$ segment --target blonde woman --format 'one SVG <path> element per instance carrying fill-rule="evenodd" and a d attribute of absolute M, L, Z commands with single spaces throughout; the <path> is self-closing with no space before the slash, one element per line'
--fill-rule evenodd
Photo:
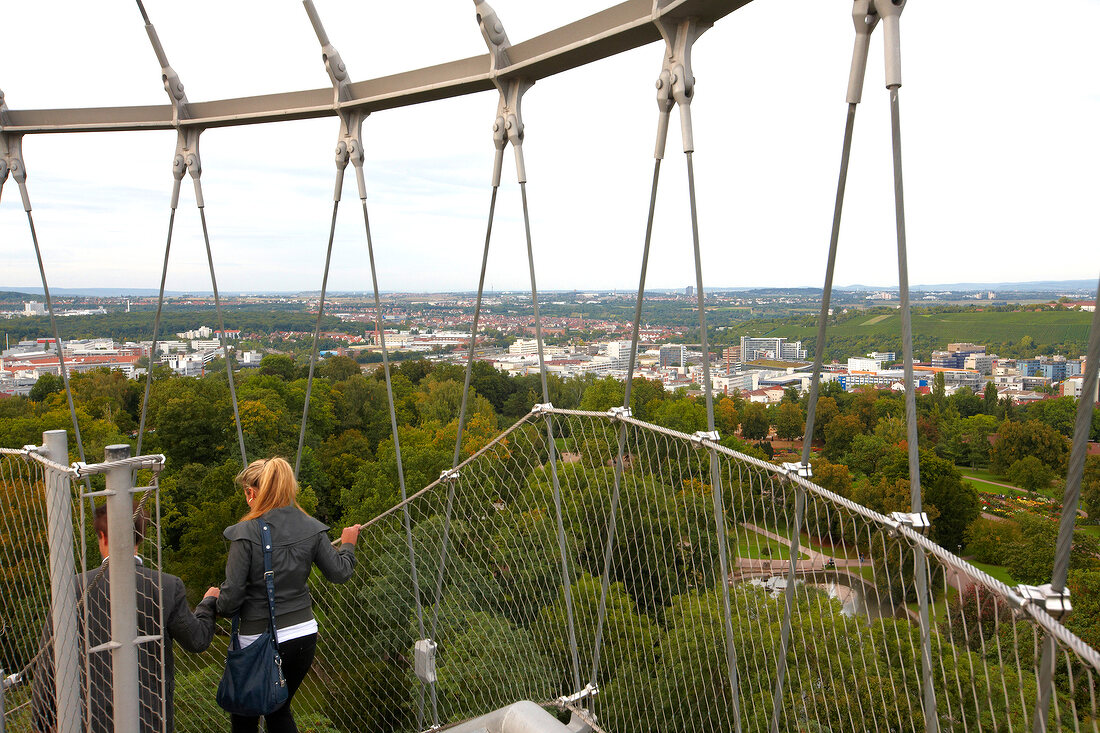
<path fill-rule="evenodd" d="M 286 704 L 265 718 L 269 733 L 297 732 L 290 707 L 295 693 L 311 666 L 315 653 L 318 628 L 307 583 L 311 568 L 315 564 L 329 581 L 339 583 L 348 581 L 353 573 L 359 524 L 342 529 L 340 549 L 333 548 L 327 535 L 328 527 L 305 512 L 296 501 L 297 483 L 290 465 L 280 457 L 253 462 L 237 476 L 250 509 L 240 522 L 226 529 L 223 534 L 231 542 L 226 569 L 226 579 L 221 586 L 217 602 L 217 614 L 228 617 L 240 614 L 240 641 L 242 648 L 253 642 L 268 629 L 269 618 L 261 541 L 260 518 L 270 526 L 275 591 L 276 637 L 289 694 Z M 233 733 L 258 730 L 259 718 L 235 715 L 231 716 Z"/>

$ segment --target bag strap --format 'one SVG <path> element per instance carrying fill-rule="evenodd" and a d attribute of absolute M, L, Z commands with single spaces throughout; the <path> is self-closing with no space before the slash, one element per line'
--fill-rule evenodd
<path fill-rule="evenodd" d="M 273 637 L 277 644 L 275 613 L 275 596 L 274 575 L 272 565 L 272 542 L 270 528 L 266 522 L 260 519 L 261 529 L 261 536 L 264 565 L 264 578 L 267 596 L 270 628 Z"/>

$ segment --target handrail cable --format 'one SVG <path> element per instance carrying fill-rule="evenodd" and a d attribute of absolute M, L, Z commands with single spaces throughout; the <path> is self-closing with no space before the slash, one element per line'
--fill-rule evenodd
<path fill-rule="evenodd" d="M 1081 392 L 1079 396 L 1071 452 L 1068 465 L 1051 585 L 1051 594 L 1056 597 L 1064 594 L 1071 557 L 1075 524 L 1093 415 L 1100 376 L 1100 309 L 1094 309 Z M 1044 637 L 1039 684 L 1039 692 L 1034 719 L 1035 733 L 1042 733 L 1046 729 L 1053 688 L 1053 679 L 1055 660 L 1055 638 L 1049 633 Z M 1100 281 L 1098 281 L 1096 301 L 1100 301 Z"/>
<path fill-rule="evenodd" d="M 311 361 L 311 377 L 316 353 L 338 207 L 342 192 L 346 167 L 350 161 L 354 169 L 358 193 L 361 205 L 368 257 L 372 280 L 375 311 L 375 324 L 383 359 L 383 369 L 401 502 L 404 506 L 403 520 L 407 550 L 409 556 L 412 592 L 419 634 L 423 639 L 425 630 L 415 552 L 413 542 L 411 513 L 408 508 L 405 476 L 393 392 L 389 358 L 382 321 L 380 294 L 370 226 L 364 170 L 365 154 L 362 139 L 363 122 L 369 113 L 361 108 L 343 109 L 340 103 L 348 97 L 346 68 L 339 54 L 330 42 L 319 15 L 311 0 L 303 0 L 303 6 L 309 18 L 322 49 L 322 57 L 334 88 L 333 101 L 340 123 L 335 159 L 337 170 L 332 219 L 321 299 Z M 298 462 L 300 462 L 309 401 L 308 387 L 299 442 Z M 421 681 L 418 710 L 418 727 L 423 721 L 425 698 L 424 683 Z"/>

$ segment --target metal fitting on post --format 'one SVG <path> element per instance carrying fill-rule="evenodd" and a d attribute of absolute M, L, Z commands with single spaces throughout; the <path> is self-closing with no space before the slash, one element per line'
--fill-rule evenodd
<path fill-rule="evenodd" d="M 666 18 L 659 15 L 662 3 L 658 1 L 655 5 L 655 17 L 654 22 L 665 41 L 665 51 L 661 72 L 657 81 L 657 99 L 660 116 L 655 158 L 663 159 L 670 113 L 673 104 L 679 106 L 680 112 L 684 153 L 694 151 L 690 106 L 694 93 L 695 78 L 691 67 L 691 50 L 696 39 L 712 26 L 708 23 L 700 23 L 697 18 Z"/>
<path fill-rule="evenodd" d="M 812 467 L 808 464 L 793 462 L 784 462 L 781 467 L 787 477 L 797 476 L 809 479 L 812 478 Z"/>
<path fill-rule="evenodd" d="M 927 535 L 929 529 L 931 525 L 926 512 L 913 512 L 909 513 L 901 512 L 894 512 L 889 515 L 891 520 L 896 523 L 896 527 L 906 526 L 922 535 Z"/>
<path fill-rule="evenodd" d="M 698 431 L 692 434 L 691 438 L 692 442 L 701 447 L 706 440 L 712 443 L 718 443 L 720 436 L 718 430 L 713 430 L 711 431 Z"/>
<path fill-rule="evenodd" d="M 607 412 L 608 416 L 614 419 L 628 418 L 632 417 L 632 413 L 631 408 L 619 406 L 610 408 Z"/>
<path fill-rule="evenodd" d="M 1050 583 L 1038 586 L 1019 585 L 1015 588 L 1026 604 L 1031 603 L 1041 608 L 1049 615 L 1058 620 L 1072 611 L 1069 588 L 1065 588 L 1059 592 L 1054 591 Z"/>
<path fill-rule="evenodd" d="M 873 0 L 875 9 L 878 15 L 882 19 L 884 28 L 885 72 L 886 88 L 900 87 L 902 83 L 901 72 L 900 33 L 900 15 L 906 4 L 906 0 Z"/>
<path fill-rule="evenodd" d="M 173 209 L 178 206 L 179 184 L 186 172 L 193 178 L 197 207 L 204 208 L 204 200 L 202 195 L 201 182 L 202 167 L 199 151 L 199 139 L 203 129 L 196 127 L 186 127 L 178 126 L 177 143 L 173 164 L 173 173 L 176 183 L 173 188 L 173 194 L 171 204 Z"/>
<path fill-rule="evenodd" d="M 559 697 L 555 702 L 557 706 L 562 707 L 566 705 L 572 705 L 590 697 L 594 697 L 599 694 L 599 690 L 598 686 L 592 683 L 587 683 L 584 688 L 573 694 Z"/>
<path fill-rule="evenodd" d="M 874 6 L 874 0 L 855 0 L 852 15 L 856 33 L 847 96 L 847 103 L 852 104 L 858 104 L 861 100 L 867 65 L 871 35 L 879 20 L 879 16 Z"/>
<path fill-rule="evenodd" d="M 522 95 L 535 83 L 527 78 L 503 77 L 511 63 L 508 51 L 511 45 L 503 26 L 494 9 L 484 0 L 474 0 L 477 21 L 490 55 L 490 78 L 500 94 L 496 118 L 493 125 L 493 137 L 496 153 L 492 183 L 494 187 L 499 186 L 502 167 L 503 151 L 508 143 L 512 144 L 515 154 L 518 183 L 526 183 L 526 176 L 522 147 L 524 132 L 521 110 Z"/>

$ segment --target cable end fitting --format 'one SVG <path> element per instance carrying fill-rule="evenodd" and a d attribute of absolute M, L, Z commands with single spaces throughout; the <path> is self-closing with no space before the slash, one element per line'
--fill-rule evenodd
<path fill-rule="evenodd" d="M 1042 609 L 1056 620 L 1060 620 L 1072 611 L 1072 606 L 1070 598 L 1070 591 L 1066 588 L 1059 592 L 1053 590 L 1052 584 L 1045 584 L 1040 586 L 1018 585 L 1016 589 L 1018 593 L 1024 600 L 1025 605 L 1030 603 Z"/>
<path fill-rule="evenodd" d="M 900 15 L 904 8 L 907 0 L 874 0 L 874 5 L 878 15 L 882 18 L 884 30 L 885 66 L 886 88 L 894 88 L 902 86 L 901 67 L 900 38 Z"/>
<path fill-rule="evenodd" d="M 608 416 L 613 419 L 632 418 L 632 410 L 628 407 L 619 406 L 610 408 L 607 412 Z"/>
<path fill-rule="evenodd" d="M 692 434 L 691 438 L 692 442 L 698 446 L 703 446 L 705 442 L 718 443 L 720 439 L 720 433 L 716 430 L 709 431 L 698 431 Z"/>
<path fill-rule="evenodd" d="M 852 104 L 858 104 L 861 100 L 869 53 L 871 35 L 879 20 L 879 16 L 874 6 L 874 0 L 855 0 L 852 15 L 856 33 L 847 96 L 847 103 Z"/>
<path fill-rule="evenodd" d="M 797 462 L 784 462 L 781 467 L 787 477 L 797 476 L 808 479 L 813 477 L 811 465 Z"/>
<path fill-rule="evenodd" d="M 889 515 L 891 520 L 895 523 L 895 529 L 902 526 L 906 526 L 918 533 L 926 536 L 931 525 L 926 512 L 916 512 L 910 513 L 898 512 L 894 512 Z"/>

